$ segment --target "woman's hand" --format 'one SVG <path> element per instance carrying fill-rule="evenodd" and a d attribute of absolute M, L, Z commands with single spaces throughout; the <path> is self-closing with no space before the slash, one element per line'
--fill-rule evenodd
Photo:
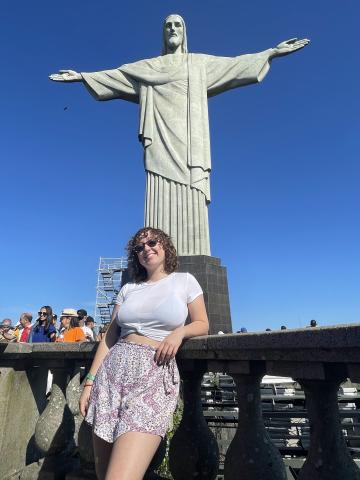
<path fill-rule="evenodd" d="M 158 365 L 162 365 L 166 363 L 175 357 L 178 350 L 184 338 L 184 334 L 183 327 L 175 330 L 171 333 L 161 342 L 156 351 L 155 360 Z"/>
<path fill-rule="evenodd" d="M 83 417 L 85 417 L 88 409 L 89 400 L 92 387 L 91 385 L 86 385 L 88 386 L 84 386 L 84 387 L 79 400 L 79 406 L 80 412 Z"/>

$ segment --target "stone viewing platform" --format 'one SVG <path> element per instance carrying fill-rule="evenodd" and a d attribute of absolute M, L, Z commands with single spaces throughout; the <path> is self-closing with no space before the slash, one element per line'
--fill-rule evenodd
<path fill-rule="evenodd" d="M 233 377 L 237 389 L 238 417 L 237 431 L 226 454 L 224 476 L 225 480 L 287 480 L 287 475 L 279 450 L 273 445 L 264 425 L 261 407 L 260 388 L 261 379 L 265 374 L 288 376 L 298 380 L 305 394 L 307 411 L 310 423 L 310 443 L 307 458 L 298 476 L 299 480 L 347 480 L 360 479 L 360 472 L 349 452 L 341 430 L 337 393 L 340 384 L 348 378 L 353 382 L 360 382 L 360 324 L 243 334 L 215 335 L 188 340 L 177 356 L 183 387 L 184 408 L 182 421 L 170 444 L 170 469 L 175 480 L 187 480 L 194 478 L 205 480 L 215 479 L 218 473 L 219 455 L 218 445 L 203 415 L 201 397 L 201 381 L 205 372 L 225 372 Z M 0 467 L 0 480 L 20 479 L 24 480 L 41 479 L 95 479 L 90 428 L 83 422 L 78 410 L 78 400 L 81 389 L 81 378 L 89 367 L 97 347 L 96 343 L 66 344 L 5 344 L 0 344 L 0 449 L 2 456 Z M 45 396 L 49 368 L 53 374 L 53 384 L 50 397 Z M 160 453 L 153 463 L 153 469 L 161 459 Z M 146 478 L 157 478 L 149 472 Z"/>

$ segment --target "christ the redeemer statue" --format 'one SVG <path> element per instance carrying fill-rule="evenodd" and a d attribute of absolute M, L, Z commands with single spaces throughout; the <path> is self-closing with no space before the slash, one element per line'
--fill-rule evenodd
<path fill-rule="evenodd" d="M 72 70 L 62 70 L 57 74 L 50 75 L 50 80 L 66 82 L 82 82 L 96 100 L 122 99 L 140 104 L 139 138 L 144 148 L 144 161 L 146 174 L 145 225 L 162 229 L 171 236 L 177 249 L 178 255 L 210 255 L 208 216 L 208 205 L 210 201 L 210 186 L 209 181 L 211 165 L 207 98 L 231 89 L 262 81 L 267 73 L 272 59 L 295 52 L 308 44 L 309 40 L 291 39 L 262 52 L 234 57 L 223 57 L 188 53 L 185 21 L 180 15 L 172 14 L 165 19 L 163 30 L 163 51 L 161 56 L 123 65 L 114 69 L 91 73 L 78 73 Z"/>

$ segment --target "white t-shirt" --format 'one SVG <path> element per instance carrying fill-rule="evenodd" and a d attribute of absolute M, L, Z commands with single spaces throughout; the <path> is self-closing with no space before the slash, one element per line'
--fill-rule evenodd
<path fill-rule="evenodd" d="M 94 335 L 94 334 L 93 330 L 89 327 L 85 325 L 82 327 L 81 328 L 86 336 L 91 338 L 93 342 L 95 340 Z"/>
<path fill-rule="evenodd" d="M 186 273 L 175 272 L 155 282 L 131 283 L 125 284 L 120 291 L 115 302 L 116 304 L 121 306 L 117 314 L 116 320 L 121 329 L 121 337 L 125 337 L 131 333 L 137 333 L 158 341 L 162 341 L 172 331 L 177 328 L 184 325 L 188 314 L 188 309 L 187 305 L 203 293 L 199 284 L 192 274 Z"/>

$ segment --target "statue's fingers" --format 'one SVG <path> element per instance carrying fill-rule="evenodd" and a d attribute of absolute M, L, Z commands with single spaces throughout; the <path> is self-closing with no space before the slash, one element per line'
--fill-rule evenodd
<path fill-rule="evenodd" d="M 292 38 L 288 40 L 285 41 L 285 43 L 291 44 L 295 43 L 298 39 L 299 38 L 295 37 L 293 38 Z"/>
<path fill-rule="evenodd" d="M 62 75 L 56 74 L 52 74 L 54 75 L 50 75 L 49 78 L 54 81 L 63 81 L 64 79 Z"/>
<path fill-rule="evenodd" d="M 299 40 L 293 44 L 291 44 L 295 47 L 297 47 L 301 48 L 309 44 L 309 40 L 307 39 L 301 39 L 303 40 Z"/>
<path fill-rule="evenodd" d="M 292 51 L 296 51 L 301 49 L 305 47 L 305 45 L 297 45 L 292 47 Z"/>
<path fill-rule="evenodd" d="M 305 47 L 308 43 L 309 42 L 305 42 L 299 41 L 295 43 L 292 46 L 292 48 L 301 48 Z"/>

